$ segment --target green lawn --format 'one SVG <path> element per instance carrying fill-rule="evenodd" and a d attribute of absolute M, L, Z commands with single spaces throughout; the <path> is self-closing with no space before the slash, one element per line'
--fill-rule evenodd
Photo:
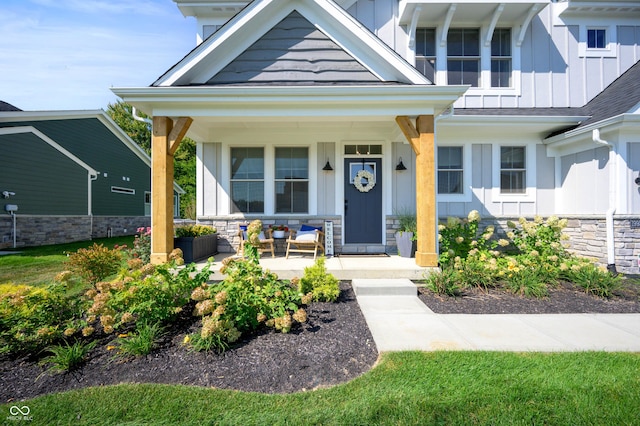
<path fill-rule="evenodd" d="M 177 424 L 284 425 L 320 424 L 325 425 L 425 424 L 558 425 L 638 425 L 640 417 L 640 354 L 600 353 L 589 352 L 560 354 L 467 352 L 436 352 L 432 353 L 404 352 L 384 355 L 376 368 L 352 382 L 329 389 L 286 395 L 270 395 L 182 386 L 141 384 L 100 387 L 45 396 L 19 403 L 30 408 L 34 424 L 85 424 L 98 425 L 131 424 L 173 425 Z M 1 407 L 0 416 L 7 416 L 12 402 Z"/>
<path fill-rule="evenodd" d="M 112 249 L 114 245 L 125 245 L 132 247 L 134 236 L 106 238 L 65 244 L 17 249 L 18 254 L 0 256 L 0 284 L 14 283 L 12 284 L 43 285 L 51 282 L 56 274 L 66 269 L 64 263 L 67 257 L 67 253 L 72 253 L 81 248 L 89 247 L 94 243 L 102 244 Z"/>

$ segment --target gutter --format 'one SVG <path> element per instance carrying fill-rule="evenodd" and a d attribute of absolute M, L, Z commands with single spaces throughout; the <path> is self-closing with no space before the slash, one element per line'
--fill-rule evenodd
<path fill-rule="evenodd" d="M 617 275 L 615 260 L 614 216 L 618 199 L 618 186 L 616 185 L 617 175 L 616 171 L 617 166 L 615 145 L 600 138 L 600 129 L 592 129 L 592 140 L 596 143 L 605 146 L 609 148 L 610 173 L 609 182 L 609 207 L 606 213 L 607 262 L 607 270 L 613 274 Z"/>

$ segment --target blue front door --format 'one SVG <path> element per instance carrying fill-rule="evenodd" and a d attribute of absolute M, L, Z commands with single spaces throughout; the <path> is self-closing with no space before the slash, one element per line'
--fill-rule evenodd
<path fill-rule="evenodd" d="M 344 204 L 345 244 L 382 244 L 382 185 L 381 158 L 346 158 L 344 162 L 345 168 L 344 197 Z"/>

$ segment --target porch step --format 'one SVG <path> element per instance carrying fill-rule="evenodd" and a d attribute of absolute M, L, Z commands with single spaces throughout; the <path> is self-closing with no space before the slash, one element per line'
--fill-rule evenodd
<path fill-rule="evenodd" d="M 411 280 L 403 278 L 401 279 L 352 279 L 352 286 L 356 296 L 417 296 L 417 287 Z"/>

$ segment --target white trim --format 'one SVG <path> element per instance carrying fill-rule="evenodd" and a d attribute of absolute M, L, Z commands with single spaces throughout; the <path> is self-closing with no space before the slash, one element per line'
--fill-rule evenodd
<path fill-rule="evenodd" d="M 536 163 L 536 144 L 532 143 L 520 143 L 516 141 L 512 142 L 502 142 L 492 144 L 492 202 L 536 202 L 536 184 L 537 180 Z M 505 194 L 501 193 L 500 184 L 500 147 L 525 147 L 526 163 L 526 189 L 524 194 Z"/>

